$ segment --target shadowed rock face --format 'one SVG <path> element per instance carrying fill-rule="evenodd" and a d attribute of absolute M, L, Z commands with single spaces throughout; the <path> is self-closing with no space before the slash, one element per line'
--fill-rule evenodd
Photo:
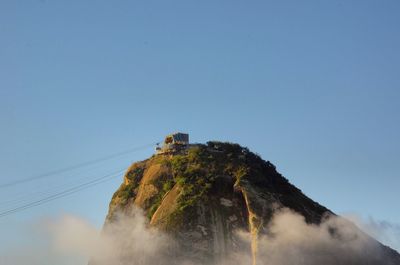
<path fill-rule="evenodd" d="M 207 145 L 195 145 L 184 153 L 172 155 L 158 155 L 132 165 L 125 174 L 124 181 L 111 200 L 108 214 L 105 225 L 105 229 L 118 218 L 118 214 L 131 215 L 136 207 L 143 209 L 150 226 L 156 227 L 174 238 L 174 261 L 163 264 L 179 263 L 180 259 L 189 260 L 198 264 L 218 264 L 231 253 L 245 252 L 249 254 L 252 264 L 262 264 L 258 257 L 263 255 L 259 246 L 260 237 L 270 236 L 268 229 L 274 213 L 284 209 L 289 209 L 304 217 L 305 223 L 318 225 L 325 219 L 335 215 L 326 208 L 311 200 L 279 173 L 270 162 L 262 160 L 259 156 L 236 144 L 213 142 L 208 142 Z M 400 256 L 393 250 L 377 243 L 385 254 L 382 258 L 369 264 L 400 264 Z M 251 236 L 250 240 L 243 239 L 237 231 L 245 231 Z M 342 264 L 367 264 L 360 260 Z"/>

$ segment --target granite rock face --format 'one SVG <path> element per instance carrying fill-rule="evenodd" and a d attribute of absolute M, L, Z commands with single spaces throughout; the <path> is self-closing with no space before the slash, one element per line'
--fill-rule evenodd
<path fill-rule="evenodd" d="M 302 216 L 307 224 L 319 225 L 323 220 L 336 216 L 332 212 L 306 196 L 278 172 L 273 164 L 237 144 L 214 142 L 208 142 L 206 145 L 199 144 L 179 153 L 166 155 L 155 155 L 148 159 L 134 164 L 127 170 L 123 183 L 115 193 L 110 203 L 109 210 L 104 229 L 117 220 L 121 214 L 128 217 L 134 213 L 136 208 L 142 209 L 147 218 L 149 227 L 154 227 L 174 238 L 174 243 L 170 252 L 174 259 L 160 264 L 178 264 L 182 260 L 197 264 L 220 264 L 234 253 L 248 253 L 250 264 L 266 264 L 259 258 L 264 250 L 259 248 L 259 238 L 271 236 L 268 231 L 273 215 L 283 209 L 288 209 Z M 400 264 L 400 257 L 397 252 L 375 241 L 385 254 L 375 261 L 367 263 L 363 260 L 340 264 Z M 248 234 L 247 239 L 241 236 L 241 232 Z"/>

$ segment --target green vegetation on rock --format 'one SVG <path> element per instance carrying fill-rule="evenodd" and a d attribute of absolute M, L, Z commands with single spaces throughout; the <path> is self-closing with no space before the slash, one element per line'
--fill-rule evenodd
<path fill-rule="evenodd" d="M 258 155 L 251 152 L 248 149 L 237 144 L 213 141 L 206 144 L 200 144 L 191 146 L 188 150 L 172 155 L 154 155 L 148 160 L 133 164 L 125 176 L 125 182 L 114 195 L 109 208 L 113 210 L 122 208 L 130 202 L 135 200 L 143 177 L 146 172 L 151 166 L 158 165 L 164 169 L 164 173 L 160 173 L 149 182 L 157 192 L 146 197 L 146 201 L 143 207 L 150 220 L 161 204 L 165 196 L 175 185 L 179 185 L 180 189 L 177 208 L 170 216 L 170 223 L 174 226 L 183 223 L 188 223 L 197 202 L 201 201 L 206 202 L 209 198 L 210 191 L 219 189 L 216 185 L 217 178 L 226 177 L 231 178 L 235 185 L 239 185 L 243 179 L 250 179 L 254 182 L 263 183 L 267 181 L 265 173 L 265 168 L 275 174 L 276 174 L 275 168 L 272 164 L 261 159 Z M 185 218 L 181 218 L 184 212 Z"/>
<path fill-rule="evenodd" d="M 161 188 L 159 192 L 152 202 L 152 203 L 148 211 L 147 216 L 150 220 L 151 219 L 153 215 L 160 205 L 162 201 L 163 198 L 167 192 L 171 190 L 174 184 L 174 181 L 170 179 L 169 179 L 162 182 L 158 184 L 161 185 Z"/>

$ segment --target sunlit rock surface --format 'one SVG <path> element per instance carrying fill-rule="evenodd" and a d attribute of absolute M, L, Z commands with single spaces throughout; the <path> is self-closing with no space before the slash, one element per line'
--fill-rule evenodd
<path fill-rule="evenodd" d="M 304 218 L 306 224 L 318 225 L 324 220 L 335 216 L 331 211 L 310 199 L 278 173 L 274 165 L 248 150 L 236 144 L 216 142 L 209 142 L 205 145 L 195 145 L 180 153 L 165 155 L 155 155 L 144 161 L 134 163 L 126 172 L 123 183 L 115 193 L 110 203 L 109 210 L 104 229 L 115 222 L 121 215 L 129 217 L 135 213 L 136 208 L 142 209 L 148 221 L 148 226 L 156 228 L 171 237 L 171 242 L 164 261 L 157 260 L 158 264 L 242 264 L 245 260 L 249 264 L 268 264 L 268 246 L 260 245 L 263 238 L 273 237 L 269 230 L 274 213 L 288 209 Z M 335 264 L 400 264 L 400 257 L 398 253 L 371 239 L 375 242 L 380 254 L 373 259 L 360 257 L 343 260 L 337 260 Z M 323 253 L 316 249 L 315 255 L 323 256 L 326 260 L 334 260 L 328 255 L 338 255 L 328 251 Z M 119 264 L 137 264 L 132 262 L 133 257 L 129 257 Z M 234 255 L 245 255 L 247 258 L 238 258 Z M 335 237 L 335 229 L 332 229 L 332 237 Z M 287 263 L 281 262 L 273 265 L 281 265 Z"/>

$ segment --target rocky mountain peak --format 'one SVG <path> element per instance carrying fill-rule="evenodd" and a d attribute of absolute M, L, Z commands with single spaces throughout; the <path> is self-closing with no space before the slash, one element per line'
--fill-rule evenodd
<path fill-rule="evenodd" d="M 141 208 L 148 221 L 148 226 L 156 228 L 174 239 L 174 259 L 165 264 L 178 264 L 180 260 L 188 260 L 196 264 L 218 264 L 233 253 L 248 253 L 252 264 L 263 264 L 264 249 L 260 245 L 263 238 L 274 237 L 271 227 L 275 214 L 288 210 L 304 219 L 305 225 L 318 226 L 327 219 L 337 217 L 331 211 L 306 196 L 279 173 L 271 162 L 263 160 L 260 156 L 237 144 L 212 141 L 205 144 L 191 145 L 174 153 L 168 152 L 155 155 L 146 160 L 135 163 L 129 167 L 124 177 L 124 181 L 111 200 L 104 229 L 116 222 L 121 214 L 128 217 L 135 214 L 137 208 Z M 334 264 L 400 264 L 400 255 L 375 241 L 382 254 L 375 260 L 368 259 L 371 263 L 365 263 L 365 258 L 351 259 L 351 263 L 339 261 Z M 334 226 L 327 229 L 333 238 L 341 234 L 336 231 Z M 317 255 L 325 255 L 329 258 L 330 253 L 319 253 L 315 250 Z M 249 235 L 247 240 L 241 236 L 241 232 Z"/>

